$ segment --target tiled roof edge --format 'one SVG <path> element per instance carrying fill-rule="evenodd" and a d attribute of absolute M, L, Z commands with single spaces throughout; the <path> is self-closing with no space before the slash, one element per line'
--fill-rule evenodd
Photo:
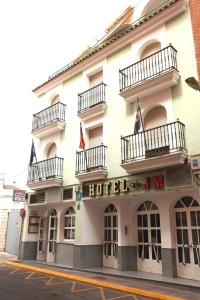
<path fill-rule="evenodd" d="M 102 49 L 109 45 L 137 27 L 139 26 L 164 10 L 169 7 L 176 2 L 180 1 L 178 0 L 168 0 L 161 5 L 157 7 L 146 15 L 137 20 L 131 24 L 126 26 L 125 28 L 118 32 L 114 34 L 102 42 L 102 44 L 95 46 L 90 49 L 80 57 L 79 58 L 74 60 L 67 65 L 62 68 L 51 75 L 50 75 L 48 80 L 43 83 L 31 91 L 35 92 L 36 91 L 43 86 L 48 83 L 62 74 L 75 66 Z"/>

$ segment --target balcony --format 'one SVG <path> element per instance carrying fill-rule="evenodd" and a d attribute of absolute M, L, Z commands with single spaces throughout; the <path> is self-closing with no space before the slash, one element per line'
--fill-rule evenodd
<path fill-rule="evenodd" d="M 65 113 L 66 105 L 62 103 L 59 102 L 43 110 L 38 113 L 33 115 L 32 128 L 32 134 L 36 137 L 41 138 L 49 135 L 63 130 L 65 126 Z"/>
<path fill-rule="evenodd" d="M 103 83 L 100 84 L 78 95 L 78 116 L 84 121 L 104 114 L 106 110 L 107 106 L 106 105 L 106 85 Z"/>
<path fill-rule="evenodd" d="M 105 178 L 107 174 L 106 159 L 106 155 L 107 147 L 103 145 L 102 145 L 82 151 L 76 153 L 76 177 L 82 182 L 93 180 L 97 180 Z"/>
<path fill-rule="evenodd" d="M 131 103 L 135 101 L 137 97 L 142 98 L 158 92 L 162 90 L 173 86 L 177 84 L 180 76 L 177 70 L 177 51 L 171 44 L 169 46 L 129 66 L 124 69 L 119 71 L 120 89 L 120 94 L 126 102 Z"/>
<path fill-rule="evenodd" d="M 129 173 L 139 173 L 145 171 L 177 165 L 184 164 L 187 157 L 187 152 L 185 144 L 185 125 L 178 121 L 171 123 L 134 134 L 123 137 L 121 137 L 121 151 L 122 159 L 121 166 Z"/>
<path fill-rule="evenodd" d="M 27 183 L 28 187 L 34 190 L 37 190 L 52 187 L 59 187 L 62 185 L 63 179 L 63 158 L 55 157 L 35 163 L 28 167 L 28 176 Z"/>

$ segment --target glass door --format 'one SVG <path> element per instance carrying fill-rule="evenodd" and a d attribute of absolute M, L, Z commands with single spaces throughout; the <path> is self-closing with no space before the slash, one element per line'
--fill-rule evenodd
<path fill-rule="evenodd" d="M 160 219 L 160 215 L 157 207 L 152 201 L 147 201 L 141 205 L 138 209 L 137 214 L 138 238 L 138 259 L 137 257 L 138 270 L 143 271 L 155 273 L 162 273 L 161 252 L 161 238 Z"/>
<path fill-rule="evenodd" d="M 48 244 L 47 257 L 47 261 L 50 262 L 55 262 L 55 246 L 57 235 L 57 214 L 55 210 L 53 210 L 53 211 L 49 217 L 49 221 L 48 238 Z"/>
<path fill-rule="evenodd" d="M 175 208 L 176 233 L 177 245 L 177 276 L 192 279 L 200 280 L 200 207 L 197 201 L 191 197 L 183 197 L 176 203 Z"/>
<path fill-rule="evenodd" d="M 105 209 L 104 214 L 104 235 L 103 264 L 105 267 L 116 268 L 118 267 L 118 218 L 117 211 L 114 205 L 111 204 Z"/>

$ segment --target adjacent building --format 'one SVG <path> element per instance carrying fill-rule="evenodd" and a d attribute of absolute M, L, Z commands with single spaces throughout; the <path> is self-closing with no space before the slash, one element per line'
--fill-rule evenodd
<path fill-rule="evenodd" d="M 29 166 L 28 185 L 31 191 L 24 227 L 21 258 L 43 260 L 76 268 L 107 267 L 122 270 L 135 270 L 162 274 L 166 276 L 188 278 L 200 280 L 200 200 L 199 196 L 200 174 L 200 147 L 199 122 L 200 110 L 199 93 L 187 86 L 184 80 L 191 76 L 198 77 L 189 0 L 169 0 L 165 1 L 145 0 L 138 3 L 136 7 L 129 6 L 107 29 L 105 36 L 94 46 L 85 50 L 80 56 L 67 66 L 50 76 L 48 80 L 34 89 L 40 109 L 33 115 L 32 132 L 37 160 Z"/>

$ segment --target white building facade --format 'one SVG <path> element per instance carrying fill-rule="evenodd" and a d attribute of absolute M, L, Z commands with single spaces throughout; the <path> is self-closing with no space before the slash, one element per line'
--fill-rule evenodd
<path fill-rule="evenodd" d="M 187 0 L 149 1 L 145 0 L 135 8 L 130 7 L 108 28 L 106 36 L 92 48 L 86 51 L 67 67 L 51 76 L 48 81 L 34 89 L 40 111 L 33 115 L 33 123 L 32 132 L 35 143 L 37 162 L 29 166 L 28 186 L 32 189 L 24 227 L 21 257 L 25 259 L 43 260 L 77 268 L 102 267 L 158 273 L 167 276 L 200 279 L 200 225 L 199 172 L 200 165 L 199 154 L 200 137 L 198 133 L 200 107 L 197 94 L 185 84 L 185 79 L 192 74 L 197 75 L 189 6 Z M 80 133 L 80 121 L 85 142 L 85 149 L 79 149 Z M 140 127 L 134 131 L 135 120 L 137 112 L 140 119 Z"/>

